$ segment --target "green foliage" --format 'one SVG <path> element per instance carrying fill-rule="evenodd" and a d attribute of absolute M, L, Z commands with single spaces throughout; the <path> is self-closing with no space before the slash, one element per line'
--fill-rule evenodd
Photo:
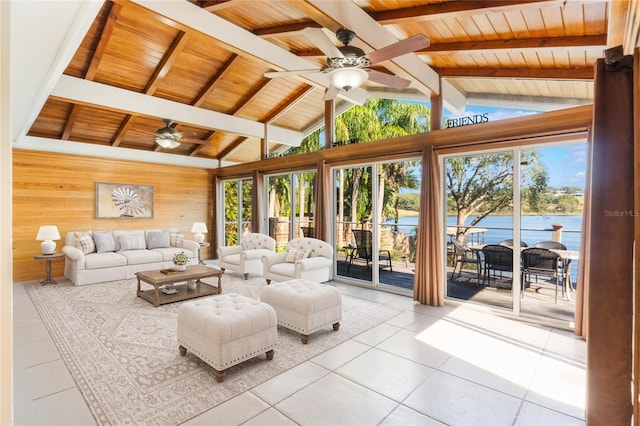
<path fill-rule="evenodd" d="M 448 192 L 448 210 L 452 213 L 457 215 L 457 225 L 464 225 L 466 219 L 472 215 L 476 215 L 469 226 L 474 226 L 486 216 L 494 213 L 511 211 L 513 207 L 513 154 L 509 153 L 487 154 L 452 158 L 447 161 L 446 168 L 446 185 Z M 522 206 L 533 212 L 543 212 L 546 206 L 544 195 L 548 179 L 546 169 L 543 165 L 537 162 L 537 150 L 521 151 L 521 183 Z"/>
<path fill-rule="evenodd" d="M 418 212 L 419 208 L 420 195 L 417 193 L 406 193 L 404 194 L 398 195 L 398 207 L 403 210 L 406 210 Z"/>
<path fill-rule="evenodd" d="M 550 204 L 556 207 L 553 210 L 557 213 L 561 213 L 565 214 L 579 212 L 581 209 L 581 205 L 579 197 L 564 194 L 552 198 Z M 578 192 L 580 190 L 571 192 Z"/>

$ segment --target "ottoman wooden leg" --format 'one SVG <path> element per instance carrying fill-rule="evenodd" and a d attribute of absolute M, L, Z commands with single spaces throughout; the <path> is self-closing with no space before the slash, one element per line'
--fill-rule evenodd
<path fill-rule="evenodd" d="M 242 274 L 244 275 L 244 280 L 248 280 L 249 274 L 250 273 L 246 273 Z"/>
<path fill-rule="evenodd" d="M 308 342 L 308 340 L 309 336 L 305 334 L 302 334 L 300 335 L 301 341 L 303 344 L 307 344 Z"/>
<path fill-rule="evenodd" d="M 187 349 L 181 345 L 179 347 L 180 354 L 181 356 L 185 356 L 187 352 Z"/>
<path fill-rule="evenodd" d="M 225 373 L 224 371 L 219 371 L 215 369 L 213 369 L 213 372 L 216 382 L 222 382 L 224 381 Z"/>
<path fill-rule="evenodd" d="M 266 352 L 266 356 L 267 360 L 272 360 L 274 356 L 274 350 L 270 350 Z"/>
<path fill-rule="evenodd" d="M 333 330 L 336 331 L 339 329 L 340 325 L 340 323 L 334 323 L 333 326 Z"/>

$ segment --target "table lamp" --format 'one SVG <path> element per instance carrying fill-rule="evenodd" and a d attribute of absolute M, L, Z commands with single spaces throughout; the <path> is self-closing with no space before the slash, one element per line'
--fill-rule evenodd
<path fill-rule="evenodd" d="M 204 239 L 205 238 L 203 234 L 208 232 L 206 225 L 204 222 L 195 222 L 192 227 L 191 232 L 195 234 L 194 236 L 194 240 L 200 244 L 203 243 Z"/>
<path fill-rule="evenodd" d="M 61 238 L 58 230 L 57 226 L 49 225 L 40 226 L 36 239 L 43 241 L 41 244 L 42 254 L 49 255 L 54 253 L 56 248 L 56 244 L 54 240 L 58 240 Z"/>

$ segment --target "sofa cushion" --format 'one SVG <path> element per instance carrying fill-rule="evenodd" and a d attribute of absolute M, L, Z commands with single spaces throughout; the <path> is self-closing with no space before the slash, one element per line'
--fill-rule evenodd
<path fill-rule="evenodd" d="M 174 231 L 176 232 L 170 232 L 170 246 L 173 247 L 179 247 L 177 248 L 183 247 L 184 237 L 184 236 L 183 232 L 179 231 Z"/>
<path fill-rule="evenodd" d="M 140 264 L 158 262 L 162 262 L 162 255 L 154 250 L 140 249 L 142 250 L 128 250 L 117 252 L 126 258 L 128 265 Z"/>
<path fill-rule="evenodd" d="M 127 259 L 123 256 L 118 253 L 112 252 L 108 252 L 104 253 L 94 253 L 86 255 L 85 260 L 85 269 L 93 269 L 106 268 L 120 266 L 125 266 L 127 263 Z"/>
<path fill-rule="evenodd" d="M 120 251 L 138 250 L 142 250 L 146 249 L 146 243 L 145 239 L 144 234 L 125 234 L 125 235 L 119 235 Z"/>
<path fill-rule="evenodd" d="M 285 262 L 290 263 L 294 263 L 299 260 L 309 257 L 310 252 L 311 254 L 311 249 L 303 249 L 292 248 L 288 249 L 287 254 L 285 258 Z"/>
<path fill-rule="evenodd" d="M 116 245 L 115 240 L 111 231 L 93 231 L 93 237 L 95 244 L 97 253 L 112 252 L 116 252 Z"/>
<path fill-rule="evenodd" d="M 146 238 L 146 249 L 162 248 L 166 248 L 170 247 L 170 235 L 169 231 L 151 231 L 147 233 Z"/>
<path fill-rule="evenodd" d="M 272 265 L 269 271 L 271 273 L 278 275 L 293 277 L 295 276 L 295 263 L 284 263 L 280 263 Z"/>
<path fill-rule="evenodd" d="M 233 255 L 228 255 L 224 257 L 224 262 L 234 264 L 239 266 L 241 258 L 241 254 L 231 254 Z"/>
<path fill-rule="evenodd" d="M 96 249 L 95 243 L 91 231 L 87 232 L 77 232 L 74 234 L 75 246 L 82 251 L 86 256 L 86 254 L 95 253 Z"/>
<path fill-rule="evenodd" d="M 194 256 L 193 252 L 189 250 L 183 248 L 173 247 L 169 247 L 167 248 L 161 248 L 151 249 L 151 251 L 158 253 L 162 256 L 162 260 L 167 261 L 172 261 L 175 255 L 176 254 L 182 252 L 189 258 L 193 258 Z"/>

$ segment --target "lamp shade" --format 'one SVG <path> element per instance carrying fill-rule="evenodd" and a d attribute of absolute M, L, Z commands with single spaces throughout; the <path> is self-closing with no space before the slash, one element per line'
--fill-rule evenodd
<path fill-rule="evenodd" d="M 206 225 L 204 222 L 194 222 L 192 226 L 191 232 L 195 234 L 194 237 L 195 241 L 201 244 L 204 240 L 204 236 L 203 234 L 208 232 Z"/>
<path fill-rule="evenodd" d="M 355 67 L 343 67 L 330 72 L 329 77 L 332 83 L 336 87 L 347 91 L 351 89 L 360 87 L 368 78 L 368 73 L 363 69 Z"/>
<path fill-rule="evenodd" d="M 41 247 L 43 254 L 52 254 L 55 252 L 56 244 L 53 240 L 57 240 L 61 239 L 57 226 L 51 225 L 46 225 L 44 226 L 40 226 L 36 239 L 42 241 Z"/>

